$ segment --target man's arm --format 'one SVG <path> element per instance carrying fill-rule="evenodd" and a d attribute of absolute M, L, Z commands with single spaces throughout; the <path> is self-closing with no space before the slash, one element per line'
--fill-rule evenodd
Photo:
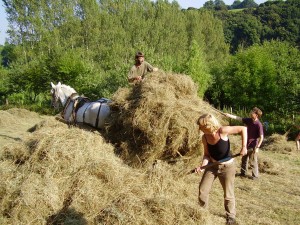
<path fill-rule="evenodd" d="M 264 136 L 262 133 L 259 138 L 259 140 L 257 146 L 255 148 L 255 152 L 258 152 L 261 145 L 263 141 L 264 137 Z"/>
<path fill-rule="evenodd" d="M 238 116 L 233 115 L 228 113 L 224 113 L 225 116 L 229 118 L 237 120 L 242 121 L 242 118 Z"/>
<path fill-rule="evenodd" d="M 263 141 L 264 137 L 263 127 L 261 123 L 259 125 L 259 139 L 255 148 L 255 152 L 258 152 L 261 145 Z"/>
<path fill-rule="evenodd" d="M 154 67 L 149 63 L 145 61 L 144 63 L 145 63 L 147 67 L 147 71 L 150 72 L 154 72 L 158 71 L 158 68 Z"/>
<path fill-rule="evenodd" d="M 142 77 L 141 76 L 137 76 L 137 74 L 135 72 L 135 66 L 133 66 L 129 72 L 127 78 L 128 78 L 128 82 L 133 83 L 133 82 L 142 80 Z"/>
<path fill-rule="evenodd" d="M 262 133 L 259 138 L 258 144 L 257 144 L 256 148 L 260 148 L 261 145 L 263 141 L 264 137 L 264 136 Z"/>

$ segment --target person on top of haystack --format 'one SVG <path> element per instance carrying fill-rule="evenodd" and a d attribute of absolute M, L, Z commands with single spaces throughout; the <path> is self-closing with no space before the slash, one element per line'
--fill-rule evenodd
<path fill-rule="evenodd" d="M 144 54 L 141 52 L 137 52 L 135 56 L 135 63 L 132 67 L 128 74 L 128 79 L 129 83 L 134 84 L 140 83 L 144 78 L 147 72 L 154 72 L 158 71 L 158 68 L 154 67 L 147 62 L 145 61 Z"/>
<path fill-rule="evenodd" d="M 245 177 L 247 172 L 248 167 L 248 163 L 250 160 L 250 164 L 252 169 L 252 177 L 249 178 L 254 179 L 252 180 L 258 179 L 259 175 L 258 162 L 258 155 L 259 149 L 263 141 L 264 137 L 263 128 L 262 124 L 259 119 L 262 115 L 262 112 L 259 108 L 255 107 L 250 111 L 250 118 L 243 118 L 233 115 L 226 113 L 224 113 L 224 115 L 230 118 L 238 120 L 243 122 L 247 127 L 248 137 L 247 144 L 248 154 L 242 157 L 241 167 L 241 171 L 240 176 Z"/>
<path fill-rule="evenodd" d="M 240 155 L 247 155 L 247 150 L 246 146 L 247 140 L 247 128 L 244 126 L 221 126 L 216 118 L 210 114 L 202 114 L 197 121 L 200 130 L 205 134 L 202 137 L 202 141 L 204 148 L 204 153 L 202 163 L 202 165 L 196 168 L 195 172 L 204 172 L 199 187 L 199 202 L 201 206 L 205 208 L 208 204 L 209 194 L 213 183 L 216 177 L 218 177 L 222 186 L 224 193 L 224 205 L 226 213 L 226 224 L 234 224 L 236 223 L 235 219 L 236 213 L 234 189 L 234 183 L 236 170 L 234 160 L 230 152 L 230 144 L 228 135 L 233 134 L 241 134 L 242 144 Z M 214 162 L 226 159 L 227 157 L 230 160 L 220 163 L 218 163 L 204 169 L 202 167 Z"/>

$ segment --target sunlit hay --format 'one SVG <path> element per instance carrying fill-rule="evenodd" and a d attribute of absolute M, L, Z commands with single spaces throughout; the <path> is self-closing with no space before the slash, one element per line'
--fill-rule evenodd
<path fill-rule="evenodd" d="M 15 125 L 17 125 L 37 122 L 37 121 L 41 120 L 41 117 L 37 113 L 29 111 L 30 110 L 15 108 L 10 108 L 12 109 L 4 110 L 0 110 L 0 125 L 2 128 L 5 127 L 11 127 Z"/>
<path fill-rule="evenodd" d="M 16 119 L 13 115 L 8 112 L 9 111 L 0 110 L 0 126 L 3 127 L 10 126 L 10 125 L 15 123 Z"/>
<path fill-rule="evenodd" d="M 162 72 L 157 72 L 149 75 L 145 81 L 141 84 L 128 89 L 124 88 L 118 90 L 112 98 L 113 101 L 111 105 L 112 111 L 108 127 L 107 127 L 109 139 L 117 146 L 121 156 L 127 163 L 136 164 L 152 163 L 156 159 L 165 159 L 171 157 L 190 155 L 201 148 L 200 137 L 198 128 L 196 121 L 201 114 L 206 113 L 211 113 L 220 119 L 220 115 L 216 113 L 210 105 L 200 99 L 197 95 L 197 88 L 195 84 L 189 76 L 177 74 L 166 74 Z"/>
<path fill-rule="evenodd" d="M 30 152 L 25 148 L 23 143 L 16 143 L 12 145 L 7 145 L 0 149 L 0 160 L 3 161 L 7 160 L 8 161 L 12 161 L 10 162 L 17 165 L 22 164 L 30 157 Z M 33 144 L 35 143 L 31 143 L 31 145 Z"/>
<path fill-rule="evenodd" d="M 128 170 L 114 154 L 112 146 L 105 143 L 100 135 L 78 129 L 69 129 L 59 125 L 58 121 L 54 130 L 52 127 L 46 127 L 36 132 L 34 136 L 30 136 L 24 143 L 23 148 L 28 151 L 30 155 L 20 168 L 27 176 L 23 178 L 19 188 L 21 195 L 14 201 L 18 202 L 18 206 L 14 207 L 10 213 L 15 218 L 20 218 L 24 223 L 28 222 L 37 215 L 37 220 L 43 219 L 64 207 L 66 198 L 73 198 L 72 194 L 78 185 L 80 180 L 84 180 L 82 171 L 87 170 L 94 166 L 98 169 L 98 176 L 105 177 L 110 184 L 114 184 L 114 180 L 118 183 L 122 181 L 123 174 Z M 41 211 L 32 211 L 33 208 L 37 208 Z M 23 154 L 20 155 L 23 161 Z M 16 159 L 17 152 L 14 157 Z"/>
<path fill-rule="evenodd" d="M 210 220 L 209 214 L 201 211 L 197 203 L 197 180 L 194 176 L 186 176 L 186 167 L 181 162 L 175 167 L 163 162 L 158 163 L 142 170 L 137 170 L 127 166 L 114 154 L 113 146 L 106 143 L 98 133 L 89 132 L 75 128 L 69 128 L 57 121 L 50 121 L 26 138 L 22 145 L 12 145 L 11 149 L 13 157 L 0 154 L 0 165 L 2 182 L 0 186 L 0 197 L 2 221 L 7 220 L 7 224 L 102 224 L 171 224 L 180 223 L 199 224 L 199 221 L 204 223 Z M 196 185 L 186 186 L 187 179 L 191 179 Z M 27 152 L 28 158 L 18 152 Z M 24 160 L 22 164 L 16 164 L 20 159 Z"/>
<path fill-rule="evenodd" d="M 240 152 L 242 148 L 242 136 L 239 134 L 235 134 L 237 135 L 229 135 L 230 145 L 231 152 L 233 155 L 239 153 L 240 153 Z"/>
<path fill-rule="evenodd" d="M 27 130 L 29 132 L 34 132 L 39 130 L 44 127 L 56 129 L 57 127 L 61 127 L 68 128 L 68 125 L 66 123 L 58 122 L 59 121 L 54 118 L 54 117 L 50 117 L 36 124 L 32 127 Z"/>
<path fill-rule="evenodd" d="M 39 116 L 39 114 L 35 112 L 24 109 L 18 108 L 10 108 L 12 109 L 8 109 L 7 112 L 14 116 L 18 117 L 19 118 L 38 118 Z"/>
<path fill-rule="evenodd" d="M 296 150 L 296 145 L 294 142 L 288 141 L 286 135 L 282 135 L 278 134 L 274 133 L 276 134 L 272 134 L 269 138 L 268 136 L 264 142 L 264 144 L 263 149 L 269 151 L 284 153 L 288 153 L 288 154 Z"/>
<path fill-rule="evenodd" d="M 10 212 L 11 208 L 13 208 L 15 203 L 15 199 L 19 196 L 20 174 L 17 169 L 18 169 L 17 165 L 15 164 L 11 161 L 4 161 L 0 160 L 0 174 L 1 178 L 0 187 L 0 221 L 3 222 L 1 219 L 4 219 L 4 217 L 10 217 Z M 4 223 L 7 224 L 9 223 Z"/>

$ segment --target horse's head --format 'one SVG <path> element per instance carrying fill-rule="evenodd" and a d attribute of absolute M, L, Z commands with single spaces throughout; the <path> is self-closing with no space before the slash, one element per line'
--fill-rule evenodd
<path fill-rule="evenodd" d="M 60 102 L 60 98 L 59 93 L 61 89 L 61 85 L 60 81 L 57 85 L 54 85 L 51 81 L 51 88 L 52 86 L 51 93 L 52 98 L 51 101 L 51 106 L 52 106 L 56 109 L 60 108 L 59 107 Z"/>
<path fill-rule="evenodd" d="M 67 85 L 61 84 L 59 81 L 57 85 L 55 85 L 51 82 L 52 89 L 51 90 L 51 97 L 52 95 L 51 105 L 58 110 L 60 102 L 64 107 L 66 103 L 68 98 L 73 94 L 77 92 L 71 87 Z"/>

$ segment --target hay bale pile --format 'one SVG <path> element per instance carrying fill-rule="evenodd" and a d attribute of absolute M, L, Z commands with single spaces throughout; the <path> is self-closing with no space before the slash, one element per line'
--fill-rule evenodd
<path fill-rule="evenodd" d="M 189 76 L 177 74 L 167 74 L 163 72 L 152 73 L 139 85 L 129 88 L 122 88 L 117 91 L 112 98 L 113 102 L 111 105 L 112 112 L 107 130 L 109 140 L 116 145 L 122 158 L 128 163 L 134 164 L 152 162 L 156 159 L 164 159 L 192 154 L 200 149 L 199 134 L 198 128 L 196 121 L 201 114 L 209 112 L 215 114 L 212 107 L 197 96 L 197 88 L 195 84 Z"/>
<path fill-rule="evenodd" d="M 197 182 L 197 178 L 193 176 L 179 178 L 176 170 L 180 171 L 183 167 L 175 169 L 163 162 L 154 168 L 139 170 L 130 167 L 123 163 L 114 153 L 114 147 L 110 144 L 106 143 L 102 137 L 98 134 L 73 127 L 69 128 L 64 124 L 52 119 L 46 121 L 40 126 L 21 143 L 7 146 L 0 151 L 0 224 L 168 224 L 183 223 L 194 224 L 205 223 L 211 219 L 208 213 L 200 211 L 192 185 L 187 187 L 184 178 L 193 179 L 189 182 Z"/>

